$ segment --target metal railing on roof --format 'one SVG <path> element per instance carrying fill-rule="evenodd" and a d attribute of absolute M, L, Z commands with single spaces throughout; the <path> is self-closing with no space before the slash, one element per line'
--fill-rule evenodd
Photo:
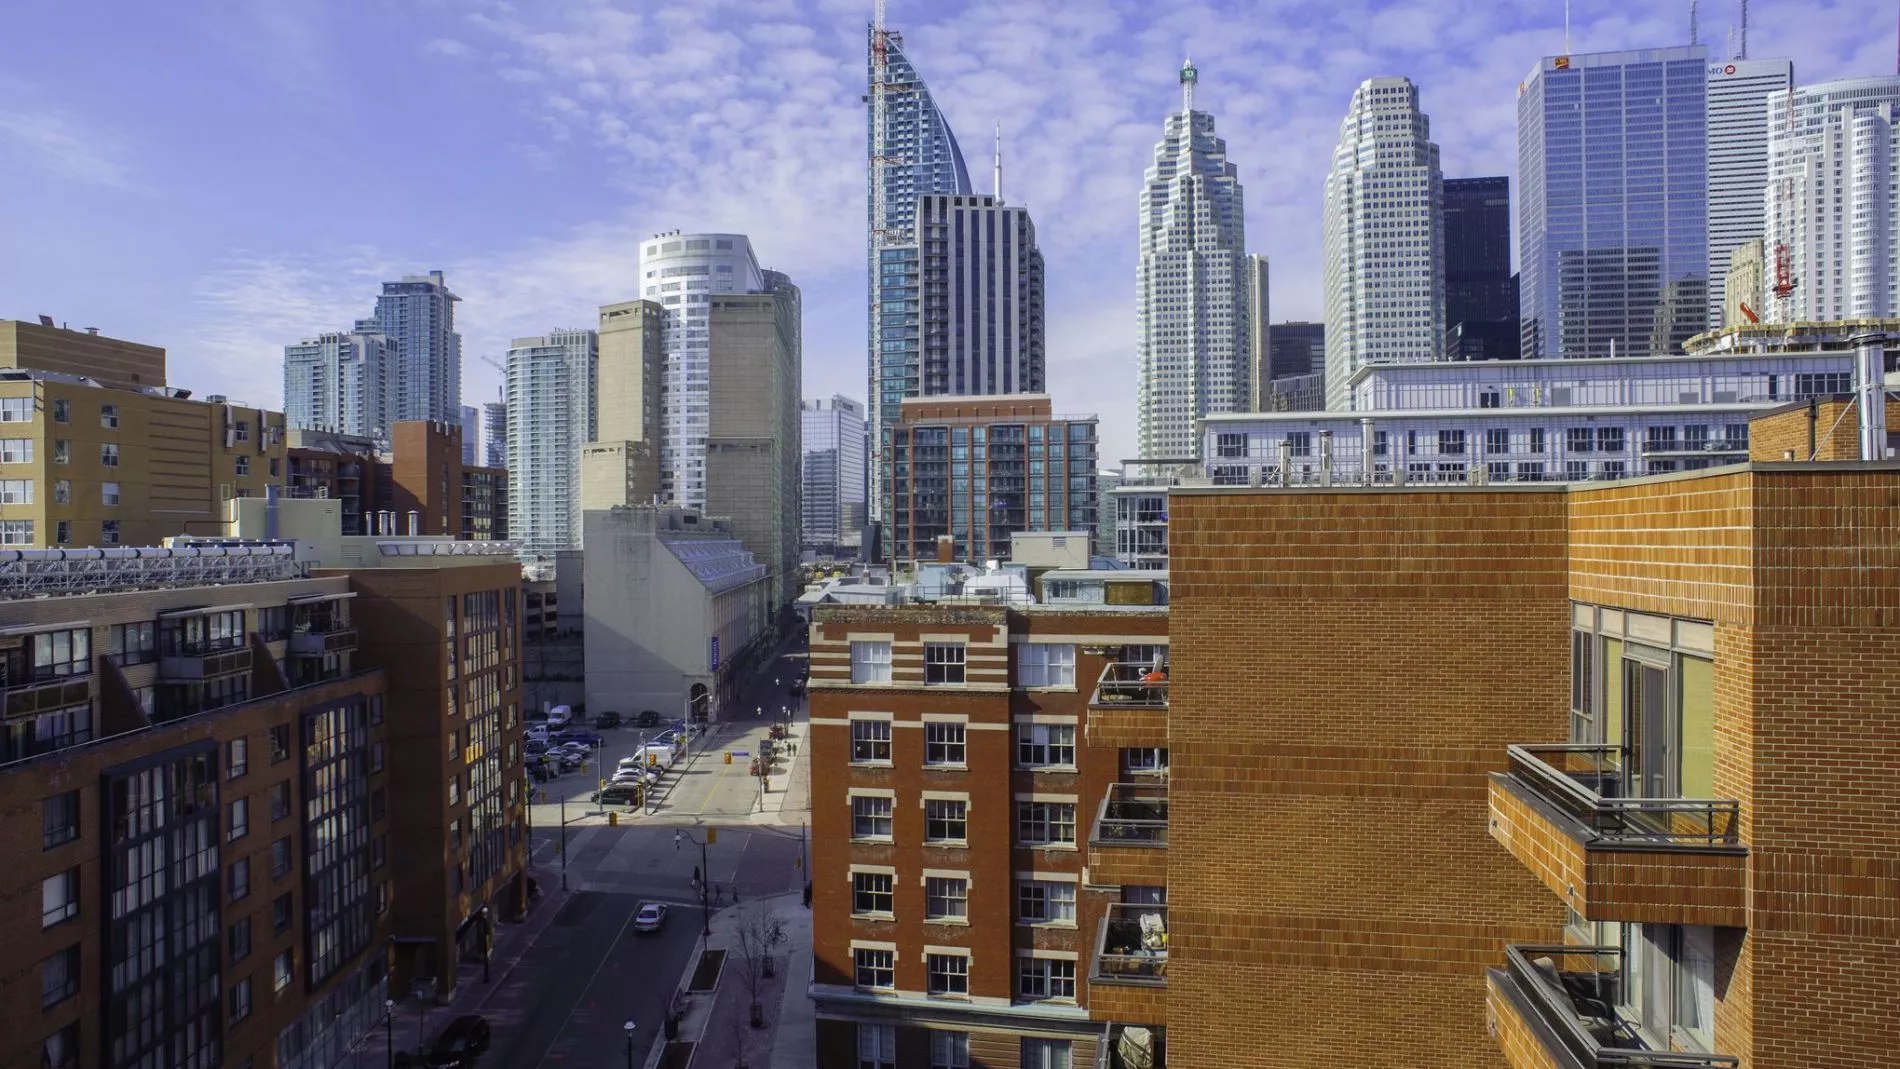
<path fill-rule="evenodd" d="M 101 593 L 140 589 L 281 581 L 305 577 L 306 565 L 295 559 L 293 543 L 262 541 L 195 544 L 170 547 L 108 547 L 69 549 L 0 549 L 0 599 Z"/>

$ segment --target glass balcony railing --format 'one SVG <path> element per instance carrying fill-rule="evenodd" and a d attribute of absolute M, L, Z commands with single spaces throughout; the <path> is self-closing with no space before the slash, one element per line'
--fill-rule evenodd
<path fill-rule="evenodd" d="M 1111 662 L 1105 666 L 1091 700 L 1091 705 L 1106 706 L 1128 706 L 1146 708 L 1167 708 L 1169 704 L 1169 670 L 1167 666 L 1149 663 Z"/>
<path fill-rule="evenodd" d="M 1739 844 L 1739 803 L 1735 800 L 1625 797 L 1621 789 L 1625 779 L 1621 747 L 1595 744 L 1553 744 L 1545 745 L 1513 745 L 1507 749 L 1512 776 L 1546 801 L 1583 821 L 1597 835 L 1607 840 L 1634 843 L 1658 843 L 1679 846 L 1733 847 Z"/>
<path fill-rule="evenodd" d="M 1168 949 L 1167 905 L 1113 903 L 1108 906 L 1101 925 L 1092 982 L 1165 984 Z"/>
<path fill-rule="evenodd" d="M 1594 1069 L 1735 1069 L 1740 1063 L 1734 1056 L 1686 1051 L 1652 1049 L 1645 1044 L 1641 1031 L 1617 1009 L 1627 1001 L 1623 988 L 1623 951 L 1617 947 L 1515 945 L 1506 947 L 1506 969 L 1493 972 L 1494 979 L 1506 981 L 1517 996 L 1512 1000 L 1519 1010 L 1534 1014 L 1567 1057 L 1564 1063 Z"/>
<path fill-rule="evenodd" d="M 1110 786 L 1102 801 L 1096 824 L 1091 836 L 1091 842 L 1098 845 L 1166 846 L 1168 823 L 1168 790 L 1165 780 L 1159 783 L 1115 783 Z"/>

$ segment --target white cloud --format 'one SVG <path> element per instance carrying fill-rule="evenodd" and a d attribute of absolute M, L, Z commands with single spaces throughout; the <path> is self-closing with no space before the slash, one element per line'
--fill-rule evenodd
<path fill-rule="evenodd" d="M 474 48 L 461 41 L 451 38 L 437 38 L 426 42 L 420 51 L 425 55 L 438 55 L 457 58 L 467 58 L 475 55 Z"/>
<path fill-rule="evenodd" d="M 68 114 L 52 110 L 36 109 L 15 111 L 0 110 L 0 142 L 12 145 L 12 158 L 37 165 L 64 179 L 125 191 L 138 191 L 141 187 L 127 164 L 133 153 L 131 144 L 116 134 L 81 121 Z"/>

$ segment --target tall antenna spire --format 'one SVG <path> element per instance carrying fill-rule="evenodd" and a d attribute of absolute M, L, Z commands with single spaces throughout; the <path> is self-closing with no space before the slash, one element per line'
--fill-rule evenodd
<path fill-rule="evenodd" d="M 1698 23 L 1698 0 L 1690 0 L 1689 11 L 1689 43 L 1692 47 L 1699 44 Z"/>
<path fill-rule="evenodd" d="M 995 127 L 993 195 L 998 204 L 1002 204 L 1001 189 L 1002 163 L 1002 144 L 1001 125 L 999 120 Z"/>
<path fill-rule="evenodd" d="M 1570 5 L 1569 0 L 1565 0 L 1564 7 L 1564 51 L 1567 55 L 1571 50 L 1571 32 Z"/>
<path fill-rule="evenodd" d="M 1184 64 L 1179 73 L 1179 78 L 1183 93 L 1183 111 L 1184 117 L 1193 110 L 1193 90 L 1198 78 L 1197 70 L 1190 59 L 1184 59 Z"/>
<path fill-rule="evenodd" d="M 1748 52 L 1748 0 L 1740 0 L 1740 49 L 1738 58 L 1746 59 Z"/>

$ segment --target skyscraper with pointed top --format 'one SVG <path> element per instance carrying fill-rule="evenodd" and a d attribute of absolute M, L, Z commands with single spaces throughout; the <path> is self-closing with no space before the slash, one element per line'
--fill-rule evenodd
<path fill-rule="evenodd" d="M 1246 410 L 1251 398 L 1250 271 L 1245 249 L 1243 189 L 1209 112 L 1195 110 L 1193 96 L 1199 73 L 1190 60 L 1179 71 L 1183 108 L 1168 116 L 1138 204 L 1139 260 L 1137 277 L 1138 447 L 1144 459 L 1185 458 L 1199 455 L 1196 421 L 1205 415 Z"/>

